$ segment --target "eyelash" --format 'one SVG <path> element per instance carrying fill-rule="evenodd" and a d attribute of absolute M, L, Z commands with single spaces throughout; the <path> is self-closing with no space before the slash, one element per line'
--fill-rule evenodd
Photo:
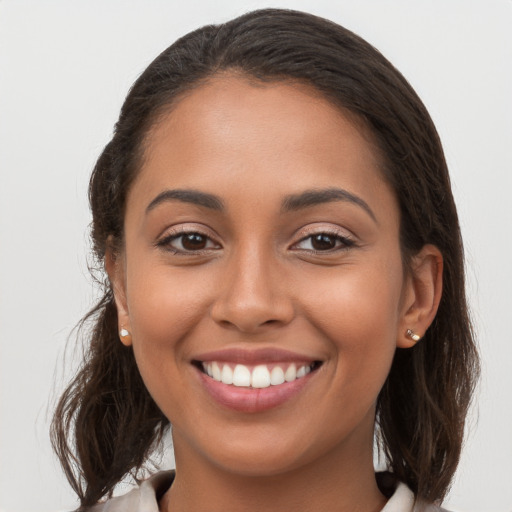
<path fill-rule="evenodd" d="M 327 230 L 322 230 L 313 232 L 304 237 L 292 246 L 292 248 L 297 246 L 304 241 L 309 240 L 312 242 L 314 237 L 322 236 L 334 239 L 335 244 L 339 243 L 338 247 L 333 248 L 324 250 L 313 249 L 301 249 L 307 252 L 313 254 L 328 254 L 335 253 L 339 251 L 343 251 L 356 246 L 356 242 L 352 239 L 335 232 Z"/>
<path fill-rule="evenodd" d="M 197 230 L 186 230 L 184 229 L 165 236 L 162 240 L 157 241 L 156 246 L 177 255 L 202 255 L 212 250 L 220 247 L 211 237 Z M 343 236 L 338 233 L 326 230 L 310 233 L 291 246 L 292 249 L 304 251 L 313 254 L 328 254 L 349 249 L 356 246 L 355 241 L 350 238 Z M 177 240 L 182 239 L 186 236 L 192 236 L 197 235 L 204 238 L 207 244 L 212 243 L 218 247 L 206 247 L 203 249 L 178 249 L 172 246 L 172 242 Z M 313 240 L 313 237 L 319 236 L 327 237 L 334 240 L 338 247 L 330 248 L 325 250 L 313 249 L 297 249 L 298 245 L 308 240 Z M 181 244 L 183 247 L 183 239 Z"/>
<path fill-rule="evenodd" d="M 157 241 L 156 246 L 177 255 L 202 255 L 210 251 L 214 246 L 196 250 L 178 249 L 172 246 L 171 243 L 176 240 L 182 239 L 181 245 L 183 246 L 183 237 L 188 236 L 197 235 L 204 238 L 207 244 L 212 243 L 217 246 L 220 245 L 213 241 L 211 237 L 200 231 L 191 229 L 189 230 L 183 229 L 170 234 L 166 236 L 161 240 Z"/>

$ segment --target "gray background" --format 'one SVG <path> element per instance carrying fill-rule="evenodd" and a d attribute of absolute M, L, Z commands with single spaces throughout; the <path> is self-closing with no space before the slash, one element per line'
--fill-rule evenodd
<path fill-rule="evenodd" d="M 203 24 L 223 21 L 257 7 L 278 6 L 305 10 L 327 17 L 362 35 L 384 53 L 411 82 L 431 112 L 445 146 L 466 243 L 469 291 L 483 358 L 483 378 L 460 468 L 445 506 L 455 511 L 478 512 L 485 511 L 508 512 L 512 511 L 512 330 L 511 326 L 512 180 L 512 2 L 508 0 L 388 0 L 315 0 L 270 2 L 225 0 L 179 1 L 0 1 L 0 494 L 0 510 L 13 512 L 70 510 L 76 503 L 51 453 L 48 438 L 48 403 L 57 394 L 72 365 L 62 363 L 68 334 L 91 304 L 95 293 L 87 272 L 87 228 L 89 217 L 86 201 L 86 187 L 91 167 L 110 134 L 122 101 L 131 83 L 153 58 L 179 36 Z"/>

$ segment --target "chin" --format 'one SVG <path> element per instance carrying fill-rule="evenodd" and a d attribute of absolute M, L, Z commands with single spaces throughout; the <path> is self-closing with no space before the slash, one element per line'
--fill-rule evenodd
<path fill-rule="evenodd" d="M 275 476 L 291 472 L 308 463 L 301 458 L 295 455 L 275 452 L 271 454 L 264 452 L 261 449 L 243 453 L 233 453 L 230 457 L 216 458 L 214 462 L 218 468 L 230 473 L 245 477 L 262 478 Z"/>

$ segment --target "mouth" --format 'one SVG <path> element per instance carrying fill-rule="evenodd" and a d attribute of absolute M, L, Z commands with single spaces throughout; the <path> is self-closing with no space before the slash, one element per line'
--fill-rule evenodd
<path fill-rule="evenodd" d="M 323 365 L 323 361 L 312 359 L 285 351 L 269 350 L 251 351 L 225 350 L 199 356 L 192 361 L 204 390 L 216 404 L 233 411 L 248 413 L 259 413 L 283 405 L 301 393 L 313 379 Z"/>
<path fill-rule="evenodd" d="M 206 375 L 217 382 L 230 386 L 257 389 L 262 389 L 274 386 L 280 386 L 286 383 L 290 383 L 303 378 L 307 375 L 316 370 L 322 365 L 321 361 L 313 361 L 308 363 L 302 362 L 276 362 L 272 363 L 251 365 L 239 363 L 216 361 L 209 361 L 207 362 L 195 361 L 196 366 Z"/>

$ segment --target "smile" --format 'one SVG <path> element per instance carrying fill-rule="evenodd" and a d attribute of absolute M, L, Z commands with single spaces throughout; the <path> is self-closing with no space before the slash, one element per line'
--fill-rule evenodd
<path fill-rule="evenodd" d="M 212 352 L 200 356 L 192 361 L 203 388 L 212 400 L 222 407 L 234 411 L 245 413 L 260 413 L 283 405 L 303 392 L 323 365 L 323 361 L 310 359 L 306 357 L 286 351 L 273 349 L 255 351 L 235 350 L 227 350 Z"/>
<path fill-rule="evenodd" d="M 318 363 L 314 362 L 309 364 L 301 363 L 280 363 L 251 365 L 239 364 L 232 364 L 215 361 L 205 362 L 201 364 L 203 372 L 216 381 L 227 385 L 259 389 L 282 385 L 303 378 L 317 367 Z"/>

